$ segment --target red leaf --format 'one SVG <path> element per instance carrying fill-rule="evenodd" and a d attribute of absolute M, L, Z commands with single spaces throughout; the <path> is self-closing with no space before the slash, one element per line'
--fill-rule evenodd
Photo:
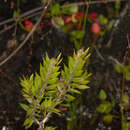
<path fill-rule="evenodd" d="M 41 29 L 43 29 L 47 27 L 49 25 L 41 24 Z"/>
<path fill-rule="evenodd" d="M 98 17 L 98 13 L 94 12 L 93 12 L 89 14 L 89 18 L 92 19 L 96 19 L 94 18 Z"/>
<path fill-rule="evenodd" d="M 24 20 L 24 24 L 25 28 L 29 31 L 33 28 L 34 24 L 30 21 L 28 20 Z"/>
<path fill-rule="evenodd" d="M 94 22 L 91 27 L 91 32 L 92 30 L 93 34 L 97 35 L 100 31 L 101 28 L 98 22 Z"/>
<path fill-rule="evenodd" d="M 72 16 L 68 17 L 67 17 L 65 21 L 65 23 L 69 23 L 72 22 Z"/>
<path fill-rule="evenodd" d="M 75 14 L 75 19 L 78 20 L 84 17 L 84 13 L 80 12 L 79 12 Z"/>

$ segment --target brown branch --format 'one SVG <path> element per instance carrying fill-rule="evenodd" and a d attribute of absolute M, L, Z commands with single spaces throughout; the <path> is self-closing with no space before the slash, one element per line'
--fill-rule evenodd
<path fill-rule="evenodd" d="M 21 44 L 19 45 L 17 49 L 12 52 L 8 57 L 1 62 L 0 61 L 0 66 L 1 66 L 11 59 L 24 45 L 29 39 L 33 33 L 34 33 L 41 21 L 47 9 L 51 2 L 51 0 L 48 0 L 47 4 L 44 8 L 42 12 L 40 17 L 32 29 L 28 34 Z"/>
<path fill-rule="evenodd" d="M 118 1 L 123 2 L 128 1 L 126 0 L 103 0 L 101 1 L 97 1 L 83 2 L 79 2 L 68 4 L 64 4 L 66 5 L 61 6 L 61 8 L 73 6 L 75 5 L 80 6 L 87 5 L 100 4 L 104 4 Z M 39 15 L 38 11 L 40 11 L 41 13 L 42 7 L 38 7 L 36 8 L 26 12 L 19 16 L 21 18 L 27 17 L 27 16 L 35 13 L 36 12 L 37 12 L 35 16 L 38 14 Z M 0 26 L 11 22 L 15 21 L 15 18 L 11 18 L 9 19 L 8 19 L 0 23 Z"/>

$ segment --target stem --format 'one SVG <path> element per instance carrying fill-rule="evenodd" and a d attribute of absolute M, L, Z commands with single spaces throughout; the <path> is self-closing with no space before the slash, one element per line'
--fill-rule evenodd
<path fill-rule="evenodd" d="M 89 4 L 91 1 L 92 0 L 88 0 L 90 1 L 86 3 L 88 3 L 87 5 L 88 5 L 85 12 L 85 15 L 83 23 L 83 28 L 84 34 L 85 36 L 85 31 L 87 20 L 88 11 L 89 7 Z M 80 40 L 80 44 L 79 42 L 81 48 L 84 37 Z"/>
<path fill-rule="evenodd" d="M 121 97 L 121 104 L 120 102 L 121 106 L 121 120 L 122 130 L 123 130 L 123 125 L 125 116 L 124 118 L 124 112 L 123 114 L 124 107 L 122 103 L 122 98 L 124 94 L 125 86 L 125 67 L 124 69 L 126 62 L 127 58 L 129 54 L 130 46 L 130 42 L 128 36 L 127 38 L 128 42 L 128 46 L 127 46 L 123 60 L 123 73 L 122 84 Z"/>

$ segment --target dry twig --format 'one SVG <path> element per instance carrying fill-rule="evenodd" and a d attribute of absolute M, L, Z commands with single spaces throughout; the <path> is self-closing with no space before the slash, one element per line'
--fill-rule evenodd
<path fill-rule="evenodd" d="M 1 62 L 0 61 L 0 66 L 1 66 L 11 59 L 24 45 L 29 39 L 35 31 L 40 23 L 47 9 L 51 2 L 51 0 L 48 0 L 47 4 L 44 8 L 42 12 L 40 17 L 32 29 L 28 34 L 21 44 L 19 45 L 17 49 L 12 52 L 8 57 Z"/>

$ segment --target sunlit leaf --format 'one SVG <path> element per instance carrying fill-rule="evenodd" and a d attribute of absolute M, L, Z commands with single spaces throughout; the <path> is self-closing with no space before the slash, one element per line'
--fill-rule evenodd
<path fill-rule="evenodd" d="M 27 130 L 30 126 L 31 128 L 31 124 L 32 125 L 34 121 L 33 122 L 33 118 L 29 117 L 31 118 L 26 118 L 25 122 L 24 120 L 24 125 L 26 128 Z"/>
<path fill-rule="evenodd" d="M 70 102 L 74 100 L 75 98 L 75 97 L 69 94 L 64 95 L 66 96 L 66 101 Z"/>
<path fill-rule="evenodd" d="M 26 111 L 28 111 L 29 107 L 28 105 L 20 103 L 20 106 Z"/>
<path fill-rule="evenodd" d="M 76 88 L 81 89 L 82 90 L 90 88 L 88 87 L 90 86 L 82 85 L 77 85 Z"/>

